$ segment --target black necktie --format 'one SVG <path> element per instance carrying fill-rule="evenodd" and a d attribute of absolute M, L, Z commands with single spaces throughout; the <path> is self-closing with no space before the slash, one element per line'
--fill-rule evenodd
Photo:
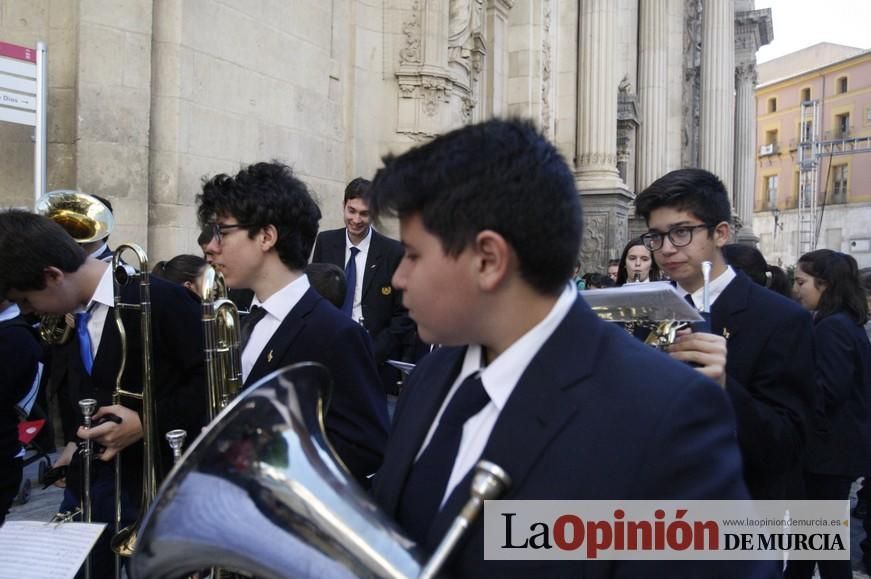
<path fill-rule="evenodd" d="M 397 520 L 413 539 L 423 544 L 435 517 L 439 510 L 461 442 L 463 427 L 467 420 L 481 411 L 490 400 L 477 373 L 466 378 L 454 394 L 444 411 L 428 445 L 411 469 L 399 503 Z"/>
<path fill-rule="evenodd" d="M 249 314 L 241 320 L 240 337 L 242 352 L 244 350 L 249 340 L 254 328 L 259 321 L 263 319 L 267 312 L 263 307 L 255 305 L 250 308 Z"/>
<path fill-rule="evenodd" d="M 350 249 L 350 256 L 345 268 L 346 288 L 346 294 L 342 309 L 343 312 L 350 317 L 352 316 L 354 299 L 356 286 L 357 271 L 356 264 L 356 255 L 360 252 L 359 248 L 352 246 Z"/>
<path fill-rule="evenodd" d="M 685 299 L 694 309 L 698 309 L 697 308 L 691 294 L 689 293 L 685 294 Z"/>

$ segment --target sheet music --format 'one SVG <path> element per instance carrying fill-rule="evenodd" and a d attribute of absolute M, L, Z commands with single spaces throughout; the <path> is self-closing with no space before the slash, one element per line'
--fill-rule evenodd
<path fill-rule="evenodd" d="M 70 578 L 74 577 L 106 525 L 102 523 L 66 523 L 60 524 L 35 521 L 7 521 L 0 529 L 0 579 L 17 579 Z"/>

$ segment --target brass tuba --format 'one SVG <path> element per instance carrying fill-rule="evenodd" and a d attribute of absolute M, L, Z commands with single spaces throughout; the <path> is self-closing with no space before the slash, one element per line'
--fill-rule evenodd
<path fill-rule="evenodd" d="M 263 578 L 298 577 L 411 577 L 435 575 L 463 530 L 478 513 L 484 499 L 495 498 L 508 482 L 506 473 L 491 463 L 477 471 L 469 502 L 428 565 L 424 566 L 424 554 L 385 516 L 345 469 L 338 465 L 323 428 L 323 401 L 330 384 L 329 372 L 320 364 L 302 363 L 276 371 L 242 393 L 201 434 L 170 473 L 142 526 L 139 545 L 130 565 L 131 577 L 156 579 L 186 576 L 200 569 L 214 567 Z"/>
<path fill-rule="evenodd" d="M 208 392 L 208 417 L 210 422 L 238 393 L 242 387 L 240 322 L 238 308 L 228 297 L 228 290 L 222 274 L 210 265 L 204 271 L 201 279 L 202 317 L 205 351 L 204 355 Z"/>
<path fill-rule="evenodd" d="M 102 239 L 110 234 L 114 226 L 114 219 L 112 213 L 105 204 L 93 196 L 75 190 L 57 190 L 45 194 L 36 201 L 35 212 L 56 222 L 62 227 L 79 243 L 88 243 Z M 65 315 L 47 314 L 41 316 L 39 334 L 44 343 L 51 345 L 64 344 L 70 337 L 72 328 L 67 322 Z"/>

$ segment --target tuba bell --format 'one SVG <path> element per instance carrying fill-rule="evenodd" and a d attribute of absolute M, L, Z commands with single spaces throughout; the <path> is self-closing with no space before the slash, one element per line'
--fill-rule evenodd
<path fill-rule="evenodd" d="M 508 483 L 506 474 L 492 463 L 478 468 L 468 504 L 427 566 L 422 552 L 381 511 L 347 471 L 337 463 L 323 427 L 323 399 L 331 385 L 328 370 L 317 363 L 301 363 L 274 372 L 235 398 L 192 444 L 165 481 L 141 528 L 139 545 L 129 567 L 133 578 L 179 578 L 209 567 L 265 578 L 306 577 L 434 577 L 455 542 L 479 511 L 485 499 L 495 498 Z"/>
<path fill-rule="evenodd" d="M 112 213 L 106 205 L 93 196 L 75 190 L 57 190 L 45 194 L 37 200 L 34 209 L 37 214 L 47 217 L 65 229 L 77 243 L 89 243 L 109 236 L 114 226 L 114 219 Z M 44 343 L 51 345 L 64 344 L 70 337 L 72 328 L 64 315 L 46 314 L 41 316 L 39 334 Z"/>

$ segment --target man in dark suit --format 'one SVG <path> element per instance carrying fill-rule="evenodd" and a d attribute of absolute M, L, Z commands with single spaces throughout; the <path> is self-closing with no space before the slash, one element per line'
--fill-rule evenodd
<path fill-rule="evenodd" d="M 746 499 L 729 402 L 715 383 L 646 347 L 594 315 L 570 282 L 580 247 L 582 216 L 574 179 L 561 154 L 528 122 L 494 120 L 453 131 L 396 158 L 388 158 L 373 182 L 370 206 L 375 214 L 398 214 L 405 255 L 393 278 L 424 340 L 445 345 L 423 359 L 409 378 L 400 399 L 389 444 L 373 490 L 377 501 L 425 550 L 433 550 L 469 496 L 472 467 L 481 458 L 497 463 L 513 480 L 501 499 L 613 500 L 667 498 L 702 499 Z M 715 577 L 753 576 L 754 563 L 739 571 L 732 562 L 532 561 L 483 560 L 484 527 L 480 519 L 471 525 L 451 558 L 447 574 L 454 576 Z"/>
<path fill-rule="evenodd" d="M 122 356 L 122 347 L 115 319 L 113 282 L 110 264 L 87 255 L 59 225 L 44 217 L 16 210 L 0 214 L 0 257 L 6 265 L 0 273 L 0 294 L 19 304 L 23 311 L 56 314 L 75 312 L 77 324 L 71 347 L 62 351 L 72 356 L 64 362 L 67 372 L 60 402 L 79 414 L 78 400 L 94 397 L 99 405 L 94 420 L 113 415 L 120 418 L 69 434 L 68 440 L 91 439 L 104 449 L 94 462 L 92 494 L 93 520 L 110 523 L 114 520 L 114 469 L 109 461 L 122 451 L 122 521 L 132 522 L 138 510 L 142 478 L 142 429 L 140 402 L 125 397 L 118 406 L 111 403 Z M 178 427 L 195 436 L 206 421 L 206 398 L 199 310 L 181 286 L 151 278 L 151 335 L 155 416 L 156 425 L 152 444 L 156 444 L 158 477 L 169 471 L 172 456 L 162 434 Z M 121 386 L 136 393 L 142 391 L 142 340 L 139 313 L 127 311 L 122 316 L 127 333 L 126 364 Z M 112 573 L 112 558 L 107 543 L 113 531 L 110 525 L 91 554 L 94 576 L 107 576 Z M 124 303 L 139 303 L 139 287 L 134 283 L 121 291 Z M 77 507 L 79 496 L 68 487 L 62 509 Z M 69 486 L 79 483 L 76 477 L 70 477 Z"/>
<path fill-rule="evenodd" d="M 213 235 L 206 248 L 229 286 L 254 290 L 252 312 L 242 324 L 243 343 L 242 372 L 246 387 L 284 366 L 305 361 L 321 362 L 333 376 L 333 394 L 326 418 L 326 428 L 330 441 L 352 473 L 362 482 L 379 467 L 387 434 L 386 398 L 379 382 L 370 339 L 365 330 L 321 297 L 310 285 L 304 270 L 316 237 L 321 213 L 304 183 L 295 177 L 289 167 L 276 163 L 258 163 L 241 170 L 236 176 L 218 175 L 208 181 L 198 199 L 198 214 L 201 224 L 213 228 Z"/>
<path fill-rule="evenodd" d="M 346 227 L 322 232 L 318 235 L 311 261 L 331 263 L 344 269 L 346 280 L 354 281 L 353 287 L 349 282 L 342 310 L 366 328 L 373 340 L 380 375 L 386 392 L 393 394 L 398 392 L 399 371 L 385 362 L 389 359 L 403 360 L 405 352 L 414 338 L 414 325 L 402 303 L 401 293 L 392 286 L 391 279 L 402 258 L 404 251 L 400 243 L 381 234 L 371 227 L 368 205 L 364 197 L 371 183 L 364 178 L 356 178 L 347 185 L 344 195 L 343 216 Z M 348 270 L 353 264 L 354 272 Z"/>
<path fill-rule="evenodd" d="M 647 220 L 649 231 L 642 237 L 660 267 L 701 310 L 703 289 L 702 262 L 709 261 L 712 265 L 710 277 L 711 333 L 684 333 L 669 350 L 676 359 L 697 364 L 700 371 L 724 386 L 737 416 L 738 438 L 742 453 L 746 482 L 754 499 L 780 499 L 796 497 L 795 483 L 800 480 L 800 463 L 806 437 L 806 423 L 815 393 L 811 318 L 801 307 L 787 299 L 754 283 L 743 272 L 735 272 L 725 261 L 721 248 L 729 242 L 731 213 L 728 194 L 722 182 L 709 172 L 698 169 L 682 169 L 665 175 L 646 188 L 636 199 L 636 212 Z"/>

